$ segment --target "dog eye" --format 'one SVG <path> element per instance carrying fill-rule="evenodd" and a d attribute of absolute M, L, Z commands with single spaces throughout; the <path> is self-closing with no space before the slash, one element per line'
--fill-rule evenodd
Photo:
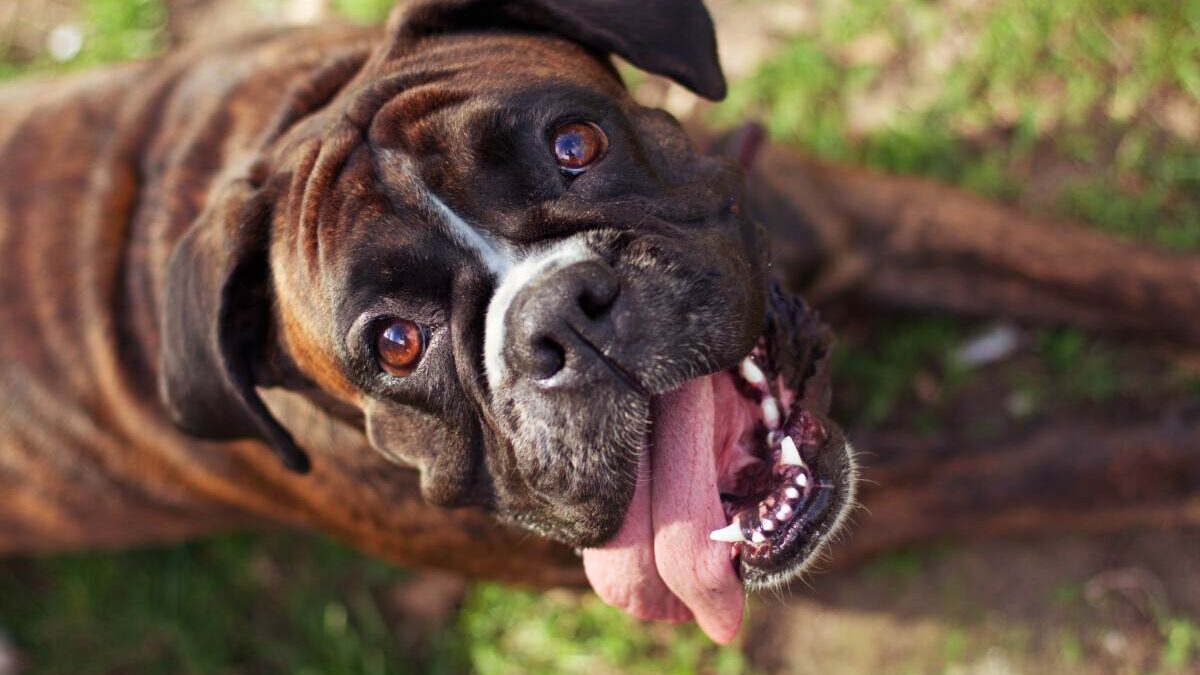
<path fill-rule="evenodd" d="M 601 129 L 592 122 L 574 122 L 562 126 L 554 131 L 551 141 L 552 150 L 558 165 L 564 170 L 574 173 L 582 171 L 602 157 L 607 148 L 607 138 Z"/>
<path fill-rule="evenodd" d="M 375 340 L 376 357 L 381 368 L 386 372 L 394 376 L 402 377 L 411 373 L 419 362 L 426 346 L 426 331 L 421 325 L 404 319 L 390 319 L 380 323 Z"/>

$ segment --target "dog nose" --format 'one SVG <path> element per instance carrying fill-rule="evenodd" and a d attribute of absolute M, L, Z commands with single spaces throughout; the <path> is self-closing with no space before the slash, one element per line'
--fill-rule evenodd
<path fill-rule="evenodd" d="M 514 304 L 517 311 L 510 314 L 516 324 L 512 327 L 509 357 L 510 366 L 520 373 L 533 379 L 546 380 L 562 372 L 573 360 L 601 358 L 597 345 L 609 342 L 614 336 L 613 311 L 620 293 L 620 281 L 615 271 L 604 260 L 588 259 L 545 273 L 527 285 Z M 570 382 L 565 380 L 556 384 L 565 385 Z"/>

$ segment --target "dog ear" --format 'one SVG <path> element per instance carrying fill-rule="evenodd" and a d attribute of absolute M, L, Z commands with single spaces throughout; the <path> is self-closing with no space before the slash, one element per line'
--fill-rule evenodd
<path fill-rule="evenodd" d="M 271 203 L 262 190 L 242 178 L 225 185 L 177 245 L 169 260 L 161 316 L 160 393 L 177 426 L 193 436 L 216 440 L 255 438 L 266 441 L 287 468 L 301 474 L 309 471 L 310 460 L 286 429 L 273 417 L 255 390 L 254 365 L 264 349 L 270 327 L 271 307 L 266 249 Z"/>
<path fill-rule="evenodd" d="M 516 25 L 556 33 L 597 51 L 619 55 L 641 69 L 671 78 L 700 95 L 717 101 L 725 96 L 726 84 L 718 59 L 714 25 L 701 0 L 420 0 L 398 17 L 398 35 L 412 37 L 465 29 L 482 29 Z"/>

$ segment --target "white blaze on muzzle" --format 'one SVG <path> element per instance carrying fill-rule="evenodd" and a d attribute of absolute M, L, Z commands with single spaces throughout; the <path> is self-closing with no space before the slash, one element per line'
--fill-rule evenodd
<path fill-rule="evenodd" d="M 444 203 L 438 196 L 426 189 L 429 202 L 441 218 L 450 237 L 460 246 L 475 254 L 496 281 L 496 289 L 489 303 L 485 319 L 484 358 L 489 387 L 496 389 L 509 373 L 503 355 L 507 321 L 510 307 L 526 286 L 564 267 L 591 259 L 599 259 L 598 255 L 587 246 L 584 233 L 560 240 L 535 252 L 518 257 L 512 249 L 499 243 L 487 232 L 468 222 Z"/>
<path fill-rule="evenodd" d="M 512 305 L 526 287 L 546 275 L 568 266 L 591 259 L 599 259 L 598 255 L 587 246 L 584 234 L 578 234 L 531 254 L 509 269 L 503 277 L 498 278 L 498 285 L 488 307 L 485 324 L 484 357 L 489 386 L 495 390 L 508 376 L 508 368 L 503 355 L 509 311 Z"/>
<path fill-rule="evenodd" d="M 441 199 L 431 192 L 426 191 L 429 201 L 441 216 L 448 229 L 448 233 L 455 242 L 474 253 L 496 279 L 504 278 L 513 267 L 515 258 L 511 251 L 500 245 L 486 232 L 472 225 L 447 206 Z"/>

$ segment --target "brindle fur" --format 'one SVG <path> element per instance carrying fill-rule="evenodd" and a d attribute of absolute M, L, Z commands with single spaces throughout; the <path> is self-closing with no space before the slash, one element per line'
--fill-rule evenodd
<path fill-rule="evenodd" d="M 323 72 L 335 83 L 362 63 L 383 37 L 376 31 L 326 27 L 256 35 L 146 63 L 121 66 L 48 82 L 23 82 L 0 91 L 0 324 L 0 554 L 116 546 L 174 540 L 271 522 L 319 528 L 389 560 L 447 568 L 477 575 L 545 583 L 580 582 L 577 561 L 567 548 L 500 525 L 477 509 L 443 510 L 421 499 L 416 472 L 390 462 L 369 448 L 360 426 L 315 411 L 311 402 L 297 395 L 274 395 L 271 408 L 321 461 L 320 470 L 304 476 L 287 471 L 255 441 L 213 442 L 196 440 L 173 426 L 157 392 L 160 309 L 165 265 L 177 241 L 203 210 L 208 194 L 272 125 L 279 125 L 282 107 L 311 108 L 323 94 L 312 74 Z M 305 370 L 339 390 L 318 354 L 300 348 L 295 351 Z"/>
<path fill-rule="evenodd" d="M 627 3 L 544 0 L 426 0 L 381 31 L 332 27 L 265 33 L 57 81 L 19 83 L 0 94 L 0 554 L 131 545 L 272 523 L 317 528 L 390 560 L 538 584 L 580 582 L 578 563 L 566 547 L 499 523 L 507 521 L 577 545 L 595 544 L 614 533 L 633 487 L 628 462 L 643 441 L 629 430 L 645 427 L 647 398 L 705 371 L 733 365 L 763 329 L 761 240 L 735 206 L 741 180 L 729 164 L 695 156 L 676 123 L 629 100 L 605 55 L 612 52 L 712 97 L 724 94 L 709 17 L 697 0 L 649 0 Z M 647 369 L 634 391 L 608 379 L 563 410 L 569 434 L 514 451 L 497 426 L 540 423 L 549 400 L 518 380 L 493 411 L 478 342 L 491 281 L 421 221 L 412 178 L 435 183 L 473 222 L 485 222 L 525 249 L 583 229 L 612 266 L 625 265 L 621 305 L 637 339 L 608 332 L 613 357 Z M 338 309 L 358 312 L 382 282 L 362 277 L 403 270 L 438 297 L 459 303 L 450 346 L 431 346 L 426 382 L 384 383 L 364 371 Z M 528 203 L 547 158 L 538 152 L 515 164 L 501 126 L 518 122 L 457 115 L 460 104 L 526 91 L 534 98 L 507 102 L 501 111 L 592 109 L 614 115 L 610 137 L 620 147 L 604 181 L 584 180 L 586 199 L 562 189 Z M 608 426 L 591 398 L 621 397 Z M 531 474 L 521 451 L 551 458 Z M 605 445 L 600 437 L 623 424 L 625 441 Z M 395 148 L 412 165 L 393 166 L 382 148 Z M 481 123 L 493 147 L 471 145 Z M 404 250 L 410 267 L 399 269 L 388 255 Z M 644 21 L 642 11 L 671 21 Z"/>

